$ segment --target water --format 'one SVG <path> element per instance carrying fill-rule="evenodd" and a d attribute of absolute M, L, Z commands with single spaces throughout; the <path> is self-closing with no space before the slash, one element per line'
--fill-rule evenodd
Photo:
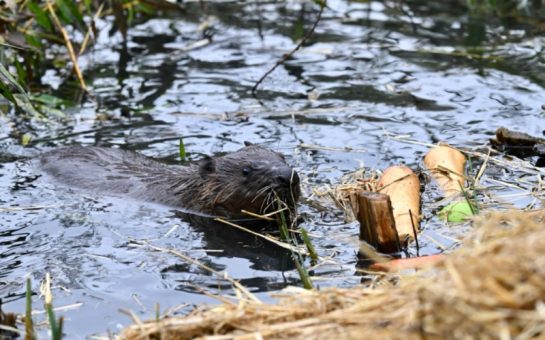
<path fill-rule="evenodd" d="M 141 246 L 143 239 L 157 247 L 174 248 L 238 280 L 265 301 L 272 300 L 267 293 L 292 285 L 301 285 L 288 253 L 262 240 L 224 226 L 196 227 L 185 222 L 173 208 L 117 197 L 101 196 L 63 187 L 41 173 L 30 158 L 44 150 L 67 144 L 121 146 L 170 163 L 177 163 L 179 137 L 183 137 L 189 159 L 236 150 L 248 140 L 284 153 L 302 177 L 305 200 L 299 207 L 319 253 L 332 259 L 313 271 L 318 286 L 354 286 L 362 279 L 355 274 L 358 225 L 343 222 L 342 212 L 312 193 L 314 189 L 339 183 L 341 176 L 362 166 L 377 170 L 402 162 L 418 170 L 427 146 L 394 140 L 387 135 L 402 135 L 421 143 L 447 142 L 464 148 L 485 145 L 498 126 L 503 126 L 541 136 L 545 127 L 541 106 L 545 104 L 544 39 L 536 18 L 512 16 L 500 21 L 472 16 L 458 4 L 412 1 L 401 3 L 330 1 L 313 39 L 260 86 L 257 101 L 250 92 L 254 82 L 284 54 L 294 47 L 303 27 L 308 30 L 316 14 L 315 6 L 297 1 L 248 3 L 240 2 L 186 4 L 187 11 L 137 23 L 131 30 L 125 46 L 119 33 L 110 36 L 110 17 L 97 22 L 100 33 L 96 46 L 80 59 L 95 97 L 85 99 L 82 105 L 65 109 L 67 118 L 46 123 L 19 119 L 11 115 L 0 117 L 0 142 L 2 149 L 0 168 L 0 292 L 7 311 L 24 312 L 24 277 L 31 275 L 34 293 L 47 271 L 53 276 L 55 306 L 68 308 L 57 313 L 64 316 L 67 338 L 78 338 L 118 331 L 131 320 L 118 309 L 132 309 L 141 319 L 154 318 L 157 303 L 162 311 L 180 306 L 178 313 L 188 312 L 195 304 L 217 302 L 203 292 L 234 294 L 227 282 L 173 255 Z M 482 184 L 496 197 L 481 196 L 484 205 L 499 201 L 502 206 L 524 207 L 533 201 L 525 195 L 500 199 L 498 195 L 524 194 L 524 190 L 506 188 L 491 180 L 515 181 L 523 189 L 537 187 L 535 172 L 510 170 L 490 162 Z M 421 242 L 423 254 L 438 253 L 455 245 L 451 237 L 459 237 L 468 227 L 447 226 L 437 219 L 437 195 L 428 191 L 423 196 L 424 205 Z M 74 101 L 78 94 L 72 82 L 50 70 L 42 80 L 54 88 L 54 94 Z M 16 137 L 25 132 L 33 134 L 32 148 L 19 148 Z M 475 159 L 471 169 L 473 175 L 481 161 Z M 210 25 L 203 32 L 198 26 L 205 21 Z M 40 310 L 42 302 L 35 297 L 34 307 Z M 211 36 L 212 40 L 204 44 L 202 39 Z"/>

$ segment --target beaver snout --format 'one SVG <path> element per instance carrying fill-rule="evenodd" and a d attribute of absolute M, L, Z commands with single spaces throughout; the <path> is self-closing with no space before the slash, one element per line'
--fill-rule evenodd
<path fill-rule="evenodd" d="M 299 176 L 295 170 L 290 167 L 283 167 L 276 170 L 274 176 L 275 191 L 280 194 L 281 198 L 286 201 L 289 205 L 294 205 L 297 200 L 299 199 L 301 191 L 300 186 L 300 180 Z"/>
<path fill-rule="evenodd" d="M 276 180 L 276 184 L 280 186 L 291 187 L 298 187 L 300 182 L 300 181 L 299 177 L 297 173 L 294 169 L 288 167 L 278 171 L 278 172 L 275 179 Z"/>

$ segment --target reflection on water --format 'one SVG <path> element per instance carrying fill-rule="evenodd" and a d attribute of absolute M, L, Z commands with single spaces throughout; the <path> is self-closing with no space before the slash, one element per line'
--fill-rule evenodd
<path fill-rule="evenodd" d="M 113 146 L 134 150 L 169 163 L 177 163 L 179 137 L 183 137 L 189 160 L 239 149 L 245 140 L 260 143 L 284 154 L 302 177 L 307 201 L 299 207 L 320 255 L 330 257 L 328 263 L 313 270 L 317 286 L 352 286 L 361 280 L 355 276 L 358 226 L 343 223 L 340 211 L 316 209 L 311 188 L 338 183 L 341 175 L 358 167 L 383 168 L 401 161 L 417 169 L 427 146 L 404 143 L 385 137 L 387 133 L 404 135 L 424 143 L 442 141 L 469 147 L 485 144 L 499 125 L 541 136 L 544 127 L 541 109 L 545 97 L 544 84 L 543 27 L 535 17 L 508 16 L 501 20 L 469 13 L 459 2 L 434 2 L 415 0 L 400 2 L 370 2 L 331 0 L 314 37 L 283 66 L 278 68 L 260 87 L 257 100 L 249 93 L 256 80 L 296 43 L 315 18 L 316 8 L 309 2 L 207 2 L 186 4 L 186 14 L 171 13 L 169 17 L 138 22 L 124 43 L 119 33 L 110 37 L 110 19 L 96 22 L 100 32 L 96 47 L 81 58 L 95 97 L 67 110 L 68 122 L 51 122 L 47 125 L 10 116 L 0 117 L 0 246 L 0 294 L 6 303 L 5 310 L 24 311 L 24 278 L 28 273 L 34 280 L 34 293 L 46 271 L 53 275 L 56 306 L 77 304 L 75 309 L 64 311 L 69 339 L 116 329 L 130 321 L 117 310 L 130 307 L 142 318 L 154 318 L 156 302 L 164 309 L 187 304 L 215 303 L 202 292 L 233 294 L 230 284 L 172 255 L 136 245 L 143 239 L 158 247 L 176 249 L 241 282 L 261 298 L 269 299 L 266 292 L 300 284 L 289 253 L 244 232 L 212 223 L 188 223 L 172 208 L 115 197 L 103 197 L 56 185 L 27 159 L 48 148 L 69 144 Z M 464 230 L 447 229 L 435 219 L 435 195 L 426 193 L 422 199 L 432 205 L 424 213 L 421 253 L 430 254 L 453 246 L 452 233 Z M 55 95 L 71 99 L 79 95 L 70 81 L 61 81 Z M 13 138 L 27 131 L 33 135 L 32 148 L 20 149 Z M 499 178 L 517 176 L 489 163 L 486 173 Z M 56 83 L 62 76 L 50 72 L 42 81 Z M 521 174 L 521 180 L 532 184 L 535 178 Z M 523 199 L 514 203 L 520 206 L 529 203 Z"/>

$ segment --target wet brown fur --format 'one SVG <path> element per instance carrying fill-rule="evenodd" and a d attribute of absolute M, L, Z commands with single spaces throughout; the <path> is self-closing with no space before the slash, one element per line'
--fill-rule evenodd
<path fill-rule="evenodd" d="M 236 218 L 248 217 L 240 212 L 244 209 L 258 214 L 276 210 L 276 196 L 285 202 L 289 208 L 293 209 L 300 195 L 299 178 L 297 174 L 286 162 L 282 155 L 273 151 L 253 144 L 249 145 L 235 152 L 218 157 L 206 157 L 197 163 L 187 166 L 167 165 L 130 151 L 110 148 L 88 147 L 77 146 L 58 149 L 45 153 L 40 160 L 43 169 L 60 181 L 70 186 L 119 195 L 125 195 L 139 199 L 162 203 L 182 208 L 192 212 Z"/>

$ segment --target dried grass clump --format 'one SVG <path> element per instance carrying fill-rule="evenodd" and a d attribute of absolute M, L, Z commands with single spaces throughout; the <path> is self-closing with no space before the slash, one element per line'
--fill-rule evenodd
<path fill-rule="evenodd" d="M 545 211 L 528 213 L 520 212 L 491 213 L 475 221 L 475 230 L 462 247 L 446 257 L 431 269 L 413 275 L 387 276 L 377 288 L 330 289 L 284 296 L 278 305 L 262 304 L 255 302 L 226 303 L 220 306 L 200 309 L 185 317 L 174 317 L 131 326 L 120 336 L 125 339 L 183 339 L 212 336 L 216 339 L 300 338 L 345 339 L 379 338 L 398 339 L 508 339 L 513 338 L 522 339 L 545 338 Z"/>
<path fill-rule="evenodd" d="M 327 185 L 313 190 L 313 196 L 321 200 L 325 205 L 329 206 L 332 204 L 343 211 L 346 223 L 348 223 L 356 220 L 353 211 L 352 205 L 356 202 L 357 193 L 362 190 L 376 192 L 378 188 L 378 182 L 381 174 L 377 171 L 370 171 L 363 168 L 347 174 L 342 177 L 339 184 L 333 187 L 333 188 Z"/>

